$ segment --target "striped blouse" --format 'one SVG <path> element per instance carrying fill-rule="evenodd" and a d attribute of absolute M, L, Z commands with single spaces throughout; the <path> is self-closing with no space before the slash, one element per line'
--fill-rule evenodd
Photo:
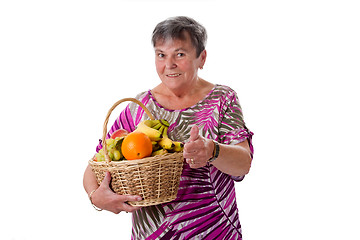
<path fill-rule="evenodd" d="M 154 206 L 144 207 L 132 214 L 132 240 L 139 240 L 143 239 L 150 240 L 157 239 L 166 240 L 185 239 L 218 240 L 242 239 L 241 225 L 239 219 L 234 185 L 234 181 L 241 181 L 244 176 L 230 176 L 221 172 L 215 167 L 211 165 L 196 169 L 191 168 L 185 163 L 181 178 L 177 198 L 172 202 Z M 242 112 L 236 92 L 226 85 L 216 85 L 205 98 L 192 107 L 180 110 L 170 110 L 161 106 L 152 95 L 150 90 L 139 94 L 135 97 L 149 109 L 156 119 L 166 119 L 170 124 L 168 135 L 172 140 L 186 142 L 190 135 L 190 129 L 195 124 L 199 126 L 201 136 L 226 144 L 237 144 L 247 139 L 253 155 L 252 138 L 253 133 L 247 129 L 244 122 Z M 144 119 L 148 118 L 143 109 L 134 103 L 129 103 L 116 120 L 109 132 L 108 136 L 117 129 L 122 128 L 133 131 L 138 123 Z M 101 142 L 97 147 L 97 152 L 101 147 Z"/>

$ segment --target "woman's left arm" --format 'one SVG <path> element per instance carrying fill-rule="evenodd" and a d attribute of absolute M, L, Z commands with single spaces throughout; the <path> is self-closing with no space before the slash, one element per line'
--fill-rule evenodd
<path fill-rule="evenodd" d="M 215 166 L 219 170 L 223 172 L 232 176 L 243 176 L 247 174 L 250 170 L 252 158 L 250 148 L 247 140 L 246 140 L 238 144 L 234 145 L 219 144 L 219 154 L 216 160 L 214 160 L 211 164 Z M 199 135 L 199 129 L 195 124 L 191 129 L 189 141 L 185 144 L 184 149 L 184 157 L 191 168 L 199 168 L 207 165 L 209 159 L 213 157 L 214 148 L 215 146 L 213 140 L 205 138 Z"/>
<path fill-rule="evenodd" d="M 218 158 L 211 163 L 219 170 L 232 176 L 243 176 L 249 173 L 251 165 L 252 159 L 251 157 L 249 145 L 247 140 L 246 140 L 238 144 L 234 145 L 219 144 L 219 149 L 220 149 Z"/>

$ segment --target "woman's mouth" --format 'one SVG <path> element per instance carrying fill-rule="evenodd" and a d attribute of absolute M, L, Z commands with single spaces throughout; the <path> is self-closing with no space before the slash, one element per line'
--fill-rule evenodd
<path fill-rule="evenodd" d="M 182 74 L 176 73 L 174 74 L 168 74 L 165 76 L 170 77 L 177 77 L 181 75 Z"/>

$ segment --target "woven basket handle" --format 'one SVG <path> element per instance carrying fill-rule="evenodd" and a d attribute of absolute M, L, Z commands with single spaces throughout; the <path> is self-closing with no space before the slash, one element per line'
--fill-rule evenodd
<path fill-rule="evenodd" d="M 125 98 L 116 102 L 109 110 L 106 117 L 103 127 L 103 132 L 102 143 L 104 151 L 105 161 L 108 163 L 110 163 L 110 158 L 108 154 L 106 143 L 107 127 L 109 119 L 110 116 L 113 110 L 120 104 L 127 101 L 131 101 L 139 105 L 146 113 L 150 118 L 152 120 L 156 119 L 154 117 L 146 107 L 145 105 L 136 99 L 134 98 Z"/>

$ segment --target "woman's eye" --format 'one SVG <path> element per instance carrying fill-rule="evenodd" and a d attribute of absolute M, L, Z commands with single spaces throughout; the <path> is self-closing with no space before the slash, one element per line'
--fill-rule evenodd
<path fill-rule="evenodd" d="M 177 53 L 177 56 L 180 57 L 184 56 L 184 53 Z"/>
<path fill-rule="evenodd" d="M 158 56 L 158 57 L 163 58 L 165 55 L 163 53 L 159 53 Z"/>

